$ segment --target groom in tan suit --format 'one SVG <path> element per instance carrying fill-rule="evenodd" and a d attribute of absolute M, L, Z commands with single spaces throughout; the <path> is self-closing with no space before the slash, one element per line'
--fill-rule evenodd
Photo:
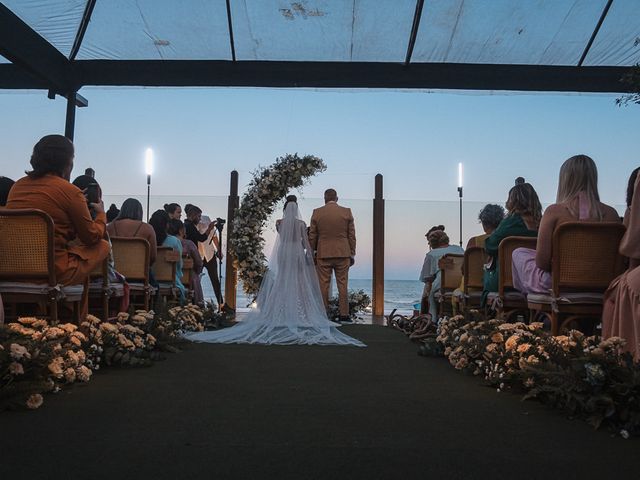
<path fill-rule="evenodd" d="M 310 221 L 309 242 L 315 253 L 317 272 L 325 306 L 328 307 L 328 295 L 332 272 L 335 274 L 339 297 L 339 321 L 349 321 L 348 291 L 347 291 L 349 267 L 353 265 L 356 252 L 356 241 L 354 220 L 350 209 L 337 205 L 338 198 L 337 193 L 334 189 L 327 189 L 324 194 L 325 205 L 314 210 Z"/>

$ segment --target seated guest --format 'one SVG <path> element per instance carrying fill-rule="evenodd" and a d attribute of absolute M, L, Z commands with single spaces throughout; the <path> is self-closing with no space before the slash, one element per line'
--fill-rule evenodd
<path fill-rule="evenodd" d="M 106 213 L 107 221 L 109 223 L 115 220 L 120 212 L 120 211 L 114 203 L 112 203 Z"/>
<path fill-rule="evenodd" d="M 469 238 L 466 249 L 477 247 L 484 248 L 486 238 L 495 231 L 498 226 L 505 216 L 505 211 L 502 206 L 493 204 L 487 204 L 479 213 L 478 218 L 485 233 Z M 460 300 L 464 295 L 464 275 L 459 286 L 454 292 L 451 298 L 453 316 L 459 313 L 459 306 Z"/>
<path fill-rule="evenodd" d="M 149 220 L 149 225 L 153 228 L 155 235 L 157 248 L 163 245 L 163 243 L 167 236 L 169 217 L 166 211 L 162 210 L 156 210 L 151 216 Z"/>
<path fill-rule="evenodd" d="M 186 238 L 185 229 L 185 225 L 179 220 L 173 219 L 169 221 L 168 233 L 177 237 L 181 242 L 184 254 L 188 254 L 193 261 L 193 266 L 191 278 L 191 283 L 194 293 L 194 302 L 199 305 L 204 305 L 204 300 L 200 277 L 203 267 L 203 261 L 195 244 Z"/>
<path fill-rule="evenodd" d="M 174 219 L 179 220 L 181 219 L 182 211 L 182 210 L 179 204 L 175 203 L 169 203 L 171 204 L 166 204 L 164 205 L 164 209 L 168 214 L 170 219 Z"/>
<path fill-rule="evenodd" d="M 11 179 L 7 177 L 0 176 L 0 207 L 4 207 L 6 205 L 9 192 L 11 188 L 15 182 Z"/>
<path fill-rule="evenodd" d="M 631 189 L 631 199 L 629 203 L 628 215 L 625 215 L 625 224 L 627 228 L 620 245 L 620 253 L 629 258 L 629 269 L 613 281 L 605 294 L 603 311 L 602 334 L 604 339 L 616 336 L 625 339 L 624 350 L 632 353 L 636 362 L 640 362 L 640 176 L 635 169 L 634 176 L 635 185 Z"/>
<path fill-rule="evenodd" d="M 440 275 L 439 260 L 445 255 L 449 253 L 456 254 L 464 254 L 464 250 L 459 245 L 449 245 L 449 238 L 443 229 L 431 230 L 427 237 L 430 249 L 425 258 L 419 280 L 425 283 L 425 292 L 423 296 L 427 295 L 429 304 L 429 312 L 434 323 L 438 321 L 438 307 L 435 299 L 435 295 L 440 289 Z"/>
<path fill-rule="evenodd" d="M 485 305 L 487 293 L 498 291 L 499 280 L 498 255 L 499 244 L 505 238 L 512 236 L 519 236 L 536 237 L 542 214 L 542 209 L 536 190 L 528 183 L 518 183 L 509 192 L 506 204 L 507 216 L 502 220 L 497 228 L 485 241 L 484 247 L 488 257 L 483 276 L 483 295 L 482 304 Z"/>
<path fill-rule="evenodd" d="M 115 269 L 115 263 L 112 250 L 112 245 L 108 234 L 105 234 L 105 239 L 109 244 L 109 253 L 107 262 L 108 270 L 108 278 L 109 282 L 122 283 L 124 286 L 124 291 L 118 311 L 122 312 L 127 311 L 129 304 L 129 287 L 124 276 Z M 89 203 L 92 195 L 98 198 L 102 198 L 102 190 L 95 178 L 95 173 L 92 168 L 85 169 L 85 174 L 77 177 L 73 180 L 72 184 L 79 188 L 84 194 Z M 93 211 L 91 216 L 94 217 Z"/>
<path fill-rule="evenodd" d="M 485 241 L 498 227 L 505 217 L 505 211 L 502 206 L 493 204 L 488 204 L 479 212 L 478 219 L 482 226 L 484 234 L 472 237 L 469 240 L 466 248 L 479 247 L 484 247 Z"/>
<path fill-rule="evenodd" d="M 420 310 L 420 314 L 428 314 L 429 310 L 429 306 L 428 302 L 430 285 L 427 281 L 423 290 L 423 294 L 421 299 Z M 444 231 L 445 227 L 442 225 L 438 225 L 430 228 L 425 235 L 427 239 L 427 244 L 430 252 L 431 246 L 428 240 L 429 235 L 434 231 L 439 230 Z"/>
<path fill-rule="evenodd" d="M 140 202 L 136 199 L 132 198 L 128 198 L 124 202 L 120 211 L 116 219 L 107 225 L 107 231 L 111 237 L 142 238 L 148 241 L 150 248 L 150 265 L 154 264 L 157 254 L 156 235 L 153 227 L 142 221 L 143 213 L 143 208 Z"/>
<path fill-rule="evenodd" d="M 62 135 L 49 135 L 42 138 L 34 147 L 30 162 L 33 169 L 27 175 L 16 182 L 10 191 L 7 206 L 14 209 L 33 208 L 42 210 L 50 215 L 54 223 L 54 259 L 57 281 L 66 285 L 85 283 L 91 273 L 109 254 L 109 244 L 104 239 L 106 231 L 106 218 L 102 201 L 88 204 L 83 192 L 68 181 L 73 167 L 74 151 L 73 143 Z M 87 313 L 87 299 L 83 298 L 82 312 Z M 90 207 L 95 215 L 95 221 L 90 212 Z"/>
<path fill-rule="evenodd" d="M 597 168 L 594 161 L 586 155 L 576 155 L 565 161 L 560 170 L 556 203 L 546 209 L 540 223 L 536 250 L 521 248 L 514 250 L 512 267 L 514 287 L 525 294 L 532 293 L 548 293 L 551 288 L 552 241 L 554 232 L 559 225 L 568 222 L 582 221 L 589 222 L 619 222 L 620 220 L 616 210 L 600 201 L 597 186 Z"/>
<path fill-rule="evenodd" d="M 635 187 L 636 180 L 640 171 L 640 166 L 632 171 L 628 183 L 626 195 L 626 208 L 624 216 L 623 223 L 627 228 L 629 223 L 629 218 Z"/>
<path fill-rule="evenodd" d="M 149 221 L 149 223 L 154 229 L 158 246 L 163 246 L 172 248 L 177 253 L 176 264 L 176 271 L 175 284 L 180 292 L 180 304 L 184 303 L 186 290 L 181 281 L 183 274 L 182 269 L 183 265 L 182 254 L 182 245 L 177 237 L 168 233 L 169 225 L 170 220 L 168 214 L 165 210 L 158 210 L 153 213 Z"/>

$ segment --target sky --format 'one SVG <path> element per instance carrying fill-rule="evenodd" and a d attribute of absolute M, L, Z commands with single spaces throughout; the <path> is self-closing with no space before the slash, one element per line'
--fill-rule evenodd
<path fill-rule="evenodd" d="M 503 204 L 515 177 L 523 176 L 534 185 L 544 205 L 554 202 L 560 165 L 569 157 L 580 152 L 592 156 L 598 165 L 601 200 L 622 209 L 628 175 L 640 162 L 637 145 L 640 106 L 616 107 L 614 94 L 540 94 L 424 91 L 213 88 L 86 88 L 79 92 L 89 100 L 89 107 L 77 110 L 75 138 L 76 152 L 74 176 L 93 166 L 107 200 L 120 204 L 129 195 L 147 201 L 143 151 L 150 146 L 155 152 L 151 210 L 168 201 L 199 204 L 212 217 L 225 217 L 230 170 L 239 171 L 241 192 L 257 166 L 270 165 L 276 157 L 287 153 L 312 154 L 323 158 L 329 168 L 301 191 L 301 211 L 309 218 L 326 188 L 336 188 L 343 204 L 353 208 L 359 240 L 357 262 L 351 273 L 354 278 L 371 278 L 371 207 L 376 173 L 383 174 L 386 205 L 386 245 L 385 268 L 387 278 L 416 279 L 426 250 L 424 233 L 432 224 L 445 224 L 453 243 L 459 243 L 457 176 L 457 162 L 464 164 L 463 240 L 481 232 L 476 213 L 488 202 Z M 64 132 L 66 100 L 48 100 L 45 92 L 0 91 L 1 175 L 18 179 L 28 167 L 31 148 L 42 135 Z M 268 252 L 274 232 L 270 225 L 265 232 Z"/>

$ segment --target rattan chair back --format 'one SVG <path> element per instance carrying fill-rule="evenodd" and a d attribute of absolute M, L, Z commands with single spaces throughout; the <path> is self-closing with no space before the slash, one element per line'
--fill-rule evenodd
<path fill-rule="evenodd" d="M 464 290 L 466 294 L 471 289 L 482 290 L 483 286 L 483 268 L 485 261 L 485 252 L 483 247 L 471 247 L 466 250 L 464 256 Z"/>
<path fill-rule="evenodd" d="M 142 238 L 116 237 L 111 238 L 115 269 L 120 273 L 129 281 L 135 281 L 147 283 L 149 279 L 150 246 L 147 240 Z"/>
<path fill-rule="evenodd" d="M 25 280 L 40 282 L 47 282 L 52 286 L 56 284 L 54 262 L 54 242 L 53 238 L 54 226 L 52 219 L 46 212 L 35 209 L 0 209 L 0 280 L 10 281 Z"/>
<path fill-rule="evenodd" d="M 108 256 L 102 263 L 98 264 L 90 274 L 90 279 L 102 279 L 104 283 L 108 283 Z"/>
<path fill-rule="evenodd" d="M 158 247 L 156 261 L 154 265 L 154 272 L 156 280 L 159 282 L 175 284 L 176 270 L 176 261 L 173 260 L 174 250 L 170 247 L 162 246 L 164 247 Z"/>
<path fill-rule="evenodd" d="M 621 223 L 613 222 L 569 222 L 561 225 L 556 229 L 553 236 L 552 265 L 553 293 L 557 295 L 564 291 L 574 291 L 578 290 L 595 292 L 606 290 L 612 280 L 624 271 L 624 260 L 618 250 L 620 242 L 624 234 L 625 228 Z"/>
<path fill-rule="evenodd" d="M 514 250 L 518 248 L 525 248 L 536 249 L 537 238 L 533 237 L 515 236 L 504 238 L 500 243 L 498 248 L 499 276 L 499 294 L 502 298 L 506 290 L 513 289 L 512 262 L 512 255 Z"/>
<path fill-rule="evenodd" d="M 441 258 L 439 262 L 441 277 L 441 291 L 454 290 L 459 287 L 462 279 L 462 269 L 464 261 L 464 255 L 460 254 L 446 254 Z"/>

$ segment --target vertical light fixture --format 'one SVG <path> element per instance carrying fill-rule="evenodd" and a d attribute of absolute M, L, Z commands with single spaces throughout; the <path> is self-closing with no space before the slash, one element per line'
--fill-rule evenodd
<path fill-rule="evenodd" d="M 463 191 L 463 166 L 462 162 L 458 162 L 458 188 L 457 188 L 459 195 L 459 220 L 460 242 L 461 247 L 463 243 L 463 239 L 462 237 L 463 233 L 462 220 L 462 213 Z"/>
<path fill-rule="evenodd" d="M 147 177 L 147 223 L 149 220 L 150 198 L 151 177 L 153 170 L 153 151 L 151 148 L 147 148 L 145 154 L 145 169 Z"/>

